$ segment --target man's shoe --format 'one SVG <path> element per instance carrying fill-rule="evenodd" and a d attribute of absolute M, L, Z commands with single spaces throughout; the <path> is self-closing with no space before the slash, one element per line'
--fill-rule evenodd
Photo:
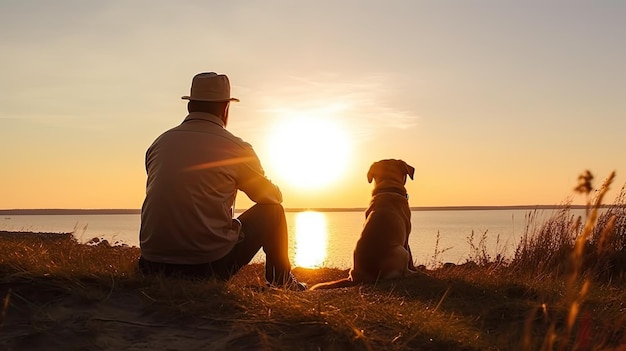
<path fill-rule="evenodd" d="M 304 291 L 308 289 L 307 283 L 299 282 L 290 271 L 283 280 L 282 282 L 275 282 L 266 284 L 270 287 L 280 288 L 282 289 L 294 291 Z"/>

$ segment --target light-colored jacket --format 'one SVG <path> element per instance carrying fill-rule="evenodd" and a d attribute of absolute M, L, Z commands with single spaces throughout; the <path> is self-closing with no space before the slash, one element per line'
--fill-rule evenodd
<path fill-rule="evenodd" d="M 193 112 L 186 117 L 182 124 L 165 132 L 156 139 L 146 152 L 147 187 L 141 215 L 140 242 L 142 256 L 149 261 L 180 264 L 198 264 L 212 262 L 225 256 L 238 241 L 240 234 L 239 222 L 233 220 L 233 208 L 237 190 L 243 191 L 255 203 L 282 203 L 281 191 L 266 178 L 258 158 L 251 146 L 225 129 L 222 121 L 219 117 L 206 113 Z"/>

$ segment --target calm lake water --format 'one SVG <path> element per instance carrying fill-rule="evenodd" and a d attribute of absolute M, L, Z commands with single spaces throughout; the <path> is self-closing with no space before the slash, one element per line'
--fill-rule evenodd
<path fill-rule="evenodd" d="M 527 218 L 531 210 L 473 210 L 413 211 L 410 245 L 416 263 L 429 266 L 443 262 L 464 263 L 471 253 L 468 237 L 474 232 L 474 243 L 478 244 L 481 237 L 486 233 L 486 245 L 491 255 L 502 254 L 510 258 L 529 224 Z M 295 266 L 349 268 L 352 261 L 352 252 L 358 239 L 364 220 L 364 212 L 286 212 L 287 220 L 290 237 L 290 256 Z M 111 243 L 126 244 L 130 246 L 138 246 L 138 234 L 140 222 L 140 216 L 136 214 L 112 215 L 13 215 L 0 218 L 0 230 L 44 232 L 73 232 L 79 241 L 85 242 L 95 237 L 106 239 Z M 537 210 L 535 219 L 530 227 L 537 226 L 557 210 Z M 571 214 L 580 215 L 584 214 L 584 210 L 571 210 Z M 263 254 L 259 253 L 254 261 L 263 260 Z"/>

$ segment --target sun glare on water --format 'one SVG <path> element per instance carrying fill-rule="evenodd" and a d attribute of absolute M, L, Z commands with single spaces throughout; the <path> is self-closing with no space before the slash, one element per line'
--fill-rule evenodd
<path fill-rule="evenodd" d="M 326 219 L 324 214 L 318 212 L 306 211 L 297 214 L 295 218 L 296 223 L 295 230 L 295 265 L 306 268 L 313 268 L 322 266 L 326 257 L 328 236 Z"/>
<path fill-rule="evenodd" d="M 316 189 L 339 179 L 346 169 L 349 158 L 350 145 L 348 134 L 341 128 L 339 124 L 330 119 L 312 116 L 285 118 L 273 128 L 268 142 L 269 146 L 269 160 L 272 168 L 281 179 L 296 187 L 308 189 Z"/>

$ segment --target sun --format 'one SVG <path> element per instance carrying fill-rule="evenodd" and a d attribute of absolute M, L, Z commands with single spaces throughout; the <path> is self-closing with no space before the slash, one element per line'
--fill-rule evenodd
<path fill-rule="evenodd" d="M 311 116 L 284 118 L 273 127 L 268 139 L 269 151 L 269 161 L 272 168 L 280 179 L 296 187 L 308 189 L 317 189 L 338 180 L 345 171 L 349 160 L 350 146 L 349 136 L 339 123 L 327 118 Z"/>

